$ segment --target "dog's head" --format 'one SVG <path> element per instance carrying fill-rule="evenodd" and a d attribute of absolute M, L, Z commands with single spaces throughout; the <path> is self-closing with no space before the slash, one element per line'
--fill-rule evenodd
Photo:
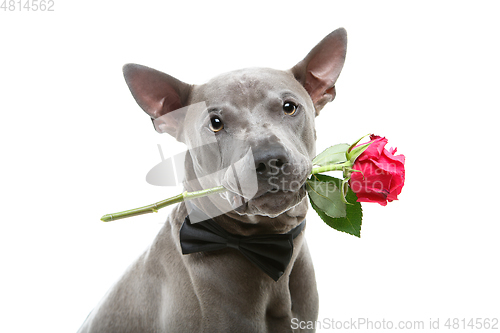
<path fill-rule="evenodd" d="M 304 183 L 311 170 L 311 161 L 315 154 L 315 136 L 314 122 L 321 109 L 335 97 L 335 83 L 344 64 L 347 40 L 345 29 L 337 29 L 322 40 L 306 57 L 290 70 L 283 71 L 264 68 L 244 69 L 223 74 L 202 85 L 189 85 L 161 72 L 140 65 L 128 64 L 124 66 L 125 79 L 136 101 L 154 121 L 156 129 L 160 132 L 167 132 L 187 145 L 189 150 L 186 161 L 186 182 L 188 191 L 224 185 L 229 191 L 220 195 L 221 200 L 210 201 L 222 212 L 236 211 L 242 221 L 253 222 L 256 215 L 274 218 L 292 210 L 302 210 L 291 215 L 305 215 L 306 208 Z"/>

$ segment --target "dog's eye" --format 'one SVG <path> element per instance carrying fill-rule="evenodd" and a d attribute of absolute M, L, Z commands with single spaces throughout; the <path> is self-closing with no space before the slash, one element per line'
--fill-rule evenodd
<path fill-rule="evenodd" d="M 222 120 L 217 116 L 213 116 L 211 119 L 211 122 L 209 126 L 210 128 L 213 132 L 217 132 L 223 129 L 224 127 Z"/>
<path fill-rule="evenodd" d="M 296 104 L 292 102 L 285 102 L 283 105 L 283 109 L 285 114 L 288 115 L 292 115 L 296 113 L 297 109 L 298 108 Z"/>

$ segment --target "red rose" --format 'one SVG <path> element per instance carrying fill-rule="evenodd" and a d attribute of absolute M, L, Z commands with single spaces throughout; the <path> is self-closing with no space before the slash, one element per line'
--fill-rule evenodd
<path fill-rule="evenodd" d="M 386 138 L 373 135 L 369 136 L 372 142 L 369 146 L 356 160 L 352 168 L 362 172 L 352 172 L 350 182 L 350 186 L 353 191 L 358 197 L 358 202 L 377 202 L 384 207 L 390 201 L 397 200 L 397 196 L 401 193 L 405 178 L 405 171 L 404 167 L 405 159 L 404 155 L 394 155 L 396 152 L 396 148 L 388 150 L 384 148 L 388 141 Z"/>

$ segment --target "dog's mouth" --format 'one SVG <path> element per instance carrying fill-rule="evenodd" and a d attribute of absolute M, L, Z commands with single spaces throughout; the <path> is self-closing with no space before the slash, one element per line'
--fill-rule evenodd
<path fill-rule="evenodd" d="M 259 215 L 271 217 L 276 217 L 291 209 L 300 203 L 306 194 L 305 181 L 298 189 L 294 190 L 276 189 L 277 188 L 261 191 L 259 191 L 252 199 L 248 200 L 236 193 L 232 192 L 227 192 L 226 197 L 236 213 L 243 215 Z"/>

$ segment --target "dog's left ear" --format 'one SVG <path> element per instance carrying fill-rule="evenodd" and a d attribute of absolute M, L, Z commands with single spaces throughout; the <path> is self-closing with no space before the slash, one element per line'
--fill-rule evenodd
<path fill-rule="evenodd" d="M 309 94 L 314 104 L 317 116 L 320 111 L 326 104 L 334 99 L 336 94 L 335 87 L 336 80 L 339 76 L 344 64 L 346 54 L 347 42 L 347 34 L 345 28 L 339 28 L 331 33 L 315 46 L 304 59 L 291 69 L 292 72 L 296 79 L 302 84 Z"/>

